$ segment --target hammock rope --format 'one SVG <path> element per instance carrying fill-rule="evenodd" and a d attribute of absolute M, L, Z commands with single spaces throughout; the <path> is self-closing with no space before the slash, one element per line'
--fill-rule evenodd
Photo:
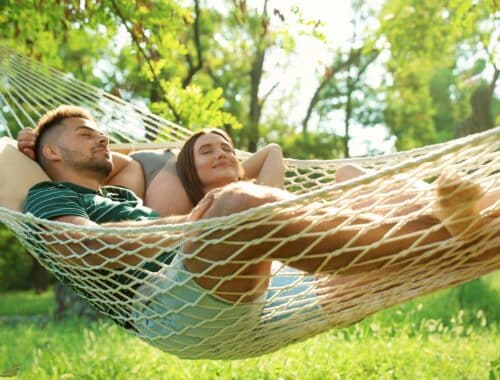
<path fill-rule="evenodd" d="M 431 213 L 436 179 L 442 172 L 458 173 L 481 185 L 485 192 L 500 192 L 500 127 L 491 130 L 447 143 L 379 157 L 342 160 L 286 160 L 286 188 L 297 195 L 296 199 L 277 202 L 225 217 L 183 224 L 134 228 L 84 227 L 44 220 L 0 206 L 0 221 L 6 225 L 37 260 L 62 281 L 70 286 L 97 309 L 154 346 L 183 358 L 236 359 L 261 355 L 336 327 L 348 326 L 380 310 L 437 290 L 462 283 L 499 269 L 500 223 L 496 220 L 486 229 L 477 230 L 468 241 L 455 237 L 436 243 L 423 243 L 440 225 L 411 234 L 414 242 L 406 249 L 392 255 L 383 255 L 367 260 L 366 256 L 371 250 L 401 239 L 394 233 L 419 215 Z M 0 124 L 9 136 L 16 127 L 32 126 L 42 114 L 62 104 L 76 104 L 87 108 L 114 143 L 154 148 L 159 142 L 179 146 L 192 132 L 162 118 L 4 47 L 0 47 Z M 310 244 L 291 259 L 273 262 L 270 282 L 264 296 L 247 303 L 250 291 L 233 295 L 237 301 L 231 303 L 218 299 L 212 292 L 224 290 L 224 281 L 244 275 L 249 267 L 271 258 L 282 247 L 293 247 L 293 243 L 302 239 Z M 199 257 L 207 266 L 201 273 L 193 274 L 185 270 L 176 260 L 168 266 L 160 255 L 181 251 L 187 236 L 200 245 L 189 257 Z M 355 243 L 373 224 L 358 225 L 356 219 L 361 212 L 379 215 L 379 223 L 394 223 L 394 227 L 379 241 L 358 248 Z M 316 249 L 327 236 L 355 225 L 360 229 L 340 250 L 320 252 Z M 371 169 L 370 173 L 346 182 L 335 183 L 336 170 L 347 163 L 355 163 Z M 372 264 L 372 269 L 356 274 L 345 274 L 340 270 L 323 271 L 331 261 L 352 257 L 346 268 L 351 269 Z M 231 246 L 235 251 L 223 262 L 210 260 L 199 254 L 207 247 Z M 312 275 L 292 269 L 295 261 L 307 258 L 323 260 Z M 193 278 L 198 276 L 212 277 L 217 283 L 211 291 L 193 285 Z M 279 230 L 307 220 L 313 222 L 292 236 L 281 236 Z M 331 212 L 349 216 L 340 226 L 319 229 L 331 216 Z M 135 265 L 126 264 L 130 256 L 142 257 L 143 250 L 155 250 L 156 255 Z M 251 240 L 243 241 L 238 234 L 262 227 L 265 232 Z M 216 269 L 229 263 L 235 265 L 235 271 L 229 276 L 215 276 Z M 258 257 L 241 256 L 263 243 L 269 248 Z M 500 201 L 493 201 L 482 214 L 498 213 Z M 414 204 L 421 205 L 415 210 L 401 214 L 401 209 Z M 257 279 L 265 288 L 268 278 Z M 109 250 L 116 252 L 115 257 L 109 258 Z M 242 158 L 249 153 L 238 152 Z M 395 201 L 403 193 L 404 199 Z"/>

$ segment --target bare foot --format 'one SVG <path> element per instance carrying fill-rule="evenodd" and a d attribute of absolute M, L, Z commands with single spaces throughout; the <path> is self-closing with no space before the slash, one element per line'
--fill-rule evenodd
<path fill-rule="evenodd" d="M 479 228 L 482 223 L 477 223 L 480 219 L 480 208 L 479 206 L 480 200 L 483 196 L 483 192 L 481 186 L 469 180 L 455 176 L 444 174 L 438 178 L 437 185 L 436 215 L 452 235 L 467 239 Z"/>

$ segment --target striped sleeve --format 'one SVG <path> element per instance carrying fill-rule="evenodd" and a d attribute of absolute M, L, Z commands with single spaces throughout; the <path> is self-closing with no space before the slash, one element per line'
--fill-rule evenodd
<path fill-rule="evenodd" d="M 42 219 L 53 219 L 62 216 L 79 216 L 89 219 L 80 197 L 71 189 L 62 185 L 49 182 L 43 182 L 31 188 L 28 194 L 25 209 L 24 211 Z"/>

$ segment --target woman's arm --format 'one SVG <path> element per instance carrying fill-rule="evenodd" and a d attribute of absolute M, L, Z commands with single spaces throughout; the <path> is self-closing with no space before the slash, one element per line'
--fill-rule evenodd
<path fill-rule="evenodd" d="M 269 144 L 255 153 L 243 162 L 242 165 L 245 172 L 245 179 L 255 179 L 257 183 L 278 188 L 284 188 L 284 182 L 285 170 L 283 162 L 283 156 L 281 147 L 277 144 Z"/>
<path fill-rule="evenodd" d="M 163 217 L 175 215 L 180 215 L 189 213 L 194 208 L 184 188 L 182 183 L 177 175 L 175 166 L 173 163 L 174 160 L 170 160 L 153 179 L 146 191 L 144 201 L 145 205 L 157 211 Z"/>

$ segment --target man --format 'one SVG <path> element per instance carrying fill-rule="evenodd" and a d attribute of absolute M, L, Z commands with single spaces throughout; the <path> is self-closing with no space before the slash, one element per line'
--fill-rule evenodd
<path fill-rule="evenodd" d="M 147 174 L 141 165 L 140 161 L 133 159 L 129 156 L 116 152 L 111 152 L 111 156 L 113 164 L 112 170 L 105 180 L 106 185 L 120 186 L 125 187 L 134 192 L 141 199 L 145 199 L 146 184 L 144 180 Z M 30 128 L 23 128 L 18 135 L 18 149 L 30 158 L 36 160 L 36 153 L 37 139 L 38 135 L 36 131 Z M 163 163 L 155 163 L 155 167 Z M 180 187 L 183 185 L 179 183 Z"/>

